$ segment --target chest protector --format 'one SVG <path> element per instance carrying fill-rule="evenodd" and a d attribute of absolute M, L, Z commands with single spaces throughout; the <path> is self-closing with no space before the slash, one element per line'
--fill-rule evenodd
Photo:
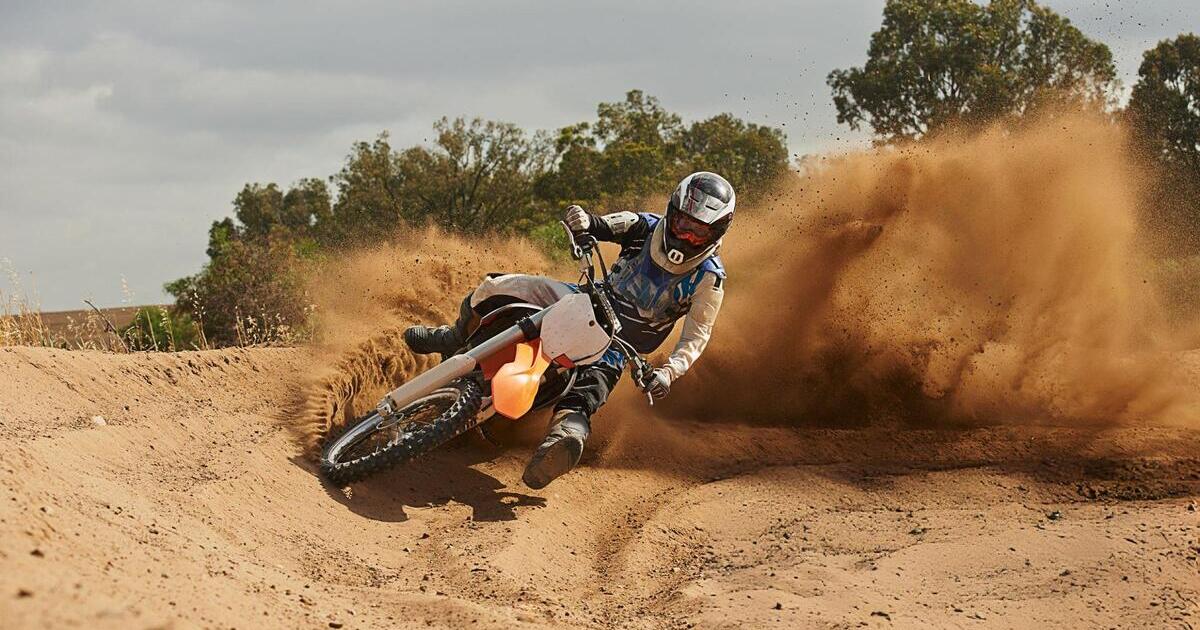
<path fill-rule="evenodd" d="M 689 311 L 695 291 L 706 273 L 714 274 L 722 281 L 725 277 L 725 270 L 718 256 L 711 255 L 691 270 L 678 274 L 667 271 L 653 262 L 649 240 L 660 217 L 652 214 L 644 213 L 639 216 L 648 224 L 640 231 L 645 235 L 623 242 L 619 258 L 612 268 L 608 279 L 614 295 L 614 306 L 622 322 L 622 337 L 642 353 L 648 353 L 659 347 L 669 334 L 675 322 Z"/>

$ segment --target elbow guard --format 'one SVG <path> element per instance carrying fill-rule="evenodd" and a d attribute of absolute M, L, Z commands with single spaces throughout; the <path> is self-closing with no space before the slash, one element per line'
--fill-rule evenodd
<path fill-rule="evenodd" d="M 595 218 L 600 222 L 610 231 L 613 236 L 621 236 L 639 222 L 639 216 L 632 212 L 622 211 L 601 216 Z"/>

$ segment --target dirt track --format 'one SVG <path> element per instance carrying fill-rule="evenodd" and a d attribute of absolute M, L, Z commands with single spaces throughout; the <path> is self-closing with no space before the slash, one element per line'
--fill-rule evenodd
<path fill-rule="evenodd" d="M 343 492 L 322 485 L 302 455 L 276 401 L 285 400 L 308 359 L 297 349 L 126 356 L 33 349 L 0 349 L 0 428 L 6 436 L 0 472 L 0 616 L 6 627 L 535 627 L 1012 627 L 1063 623 L 1078 627 L 1194 627 L 1200 623 L 1200 514 L 1192 507 L 1200 488 L 1200 433 L 1181 429 L 994 428 L 966 430 L 759 428 L 638 418 L 631 400 L 604 417 L 586 468 L 537 493 L 519 484 L 528 436 L 506 451 L 469 441 L 428 460 L 422 469 L 398 471 Z"/>
<path fill-rule="evenodd" d="M 636 627 L 1195 627 L 1200 624 L 1200 398 L 1200 322 L 1169 321 L 1159 304 L 1152 266 L 1138 254 L 1136 191 L 1120 131 L 1104 121 L 1053 119 L 1042 126 L 834 159 L 768 200 L 765 214 L 748 214 L 726 241 L 731 278 L 719 329 L 703 358 L 655 415 L 625 386 L 600 413 L 583 468 L 535 493 L 518 482 L 540 419 L 521 422 L 501 449 L 468 438 L 414 466 L 341 490 L 321 484 L 303 445 L 398 381 L 428 366 L 401 348 L 398 332 L 413 322 L 450 322 L 461 297 L 491 270 L 567 274 L 520 240 L 462 240 L 433 230 L 406 232 L 397 243 L 335 262 L 313 281 L 324 336 L 315 360 L 303 349 L 116 356 L 31 349 L 0 350 L 0 429 L 6 437 L 0 474 L 0 619 L 16 627 Z"/>

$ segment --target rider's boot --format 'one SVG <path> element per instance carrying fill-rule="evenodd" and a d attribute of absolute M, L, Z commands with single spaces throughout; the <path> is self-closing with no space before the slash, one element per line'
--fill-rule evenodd
<path fill-rule="evenodd" d="M 453 355 L 466 345 L 466 332 L 478 325 L 479 316 L 470 306 L 473 291 L 467 295 L 460 304 L 458 319 L 453 326 L 441 326 L 437 327 L 417 326 L 408 327 L 403 334 L 404 341 L 414 353 L 422 354 L 441 353 L 444 359 Z"/>
<path fill-rule="evenodd" d="M 564 409 L 555 413 L 552 426 L 541 444 L 534 453 L 523 474 L 523 482 L 532 489 L 541 489 L 577 465 L 583 452 L 584 444 L 590 433 L 590 421 L 586 415 L 576 410 Z"/>
<path fill-rule="evenodd" d="M 456 326 L 438 326 L 440 327 L 412 326 L 405 330 L 403 336 L 405 342 L 413 352 L 420 354 L 440 353 L 444 356 L 450 356 L 456 353 L 466 342 Z"/>

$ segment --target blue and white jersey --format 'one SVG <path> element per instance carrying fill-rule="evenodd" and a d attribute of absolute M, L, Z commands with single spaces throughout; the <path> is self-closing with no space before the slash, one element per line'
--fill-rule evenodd
<path fill-rule="evenodd" d="M 609 277 L 609 284 L 613 290 L 615 307 L 622 324 L 621 336 L 643 354 L 658 348 L 669 334 L 675 322 L 689 312 L 697 288 L 706 274 L 716 275 L 718 286 L 725 279 L 725 270 L 718 256 L 711 256 L 693 269 L 682 274 L 673 274 L 658 266 L 652 259 L 649 240 L 662 217 L 649 213 L 639 213 L 637 223 L 620 235 L 596 235 L 600 238 L 619 243 L 622 247 L 618 260 L 613 264 Z"/>

